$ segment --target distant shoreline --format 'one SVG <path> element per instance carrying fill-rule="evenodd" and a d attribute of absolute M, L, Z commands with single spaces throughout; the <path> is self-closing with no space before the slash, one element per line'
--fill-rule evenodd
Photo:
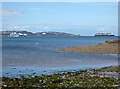
<path fill-rule="evenodd" d="M 25 33 L 26 35 L 24 36 L 28 37 L 26 36 L 31 36 L 31 37 L 35 36 L 39 37 L 52 36 L 80 36 L 78 33 L 78 35 L 64 32 L 36 32 L 36 33 L 25 31 L 1 31 L 0 34 L 0 36 L 6 36 L 11 37 L 12 34 L 12 38 L 13 37 L 17 35 L 21 37 L 22 35 L 23 37 Z"/>
<path fill-rule="evenodd" d="M 118 50 L 120 47 L 118 46 L 120 46 L 119 42 L 120 44 L 120 39 L 115 39 L 117 40 L 109 41 L 107 39 L 105 43 L 100 43 L 96 45 L 88 46 L 73 47 L 65 48 L 61 48 L 58 50 L 62 51 L 73 52 L 88 53 L 102 54 L 120 54 Z"/>

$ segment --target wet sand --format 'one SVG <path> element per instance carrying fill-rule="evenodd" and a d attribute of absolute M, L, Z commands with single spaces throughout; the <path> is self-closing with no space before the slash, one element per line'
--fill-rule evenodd
<path fill-rule="evenodd" d="M 90 53 L 103 54 L 120 54 L 120 52 L 118 51 L 120 48 L 120 39 L 117 39 L 112 41 L 106 40 L 105 43 L 100 43 L 96 45 L 88 46 L 73 47 L 65 48 L 61 48 L 58 50 L 62 51 L 75 52 L 86 53 Z"/>

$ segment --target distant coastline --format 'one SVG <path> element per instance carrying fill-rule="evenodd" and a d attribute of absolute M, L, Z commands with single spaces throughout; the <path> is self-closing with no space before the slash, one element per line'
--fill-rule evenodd
<path fill-rule="evenodd" d="M 34 33 L 26 31 L 1 31 L 0 34 L 0 36 L 8 36 L 9 38 L 10 35 L 15 33 L 16 35 L 16 33 L 19 34 L 27 34 L 27 36 L 35 36 L 39 37 L 44 36 L 81 36 L 79 34 L 77 35 L 63 32 L 38 32 Z"/>

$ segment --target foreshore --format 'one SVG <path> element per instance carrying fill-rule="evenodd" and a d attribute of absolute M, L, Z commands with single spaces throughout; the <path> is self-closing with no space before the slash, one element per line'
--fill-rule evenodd
<path fill-rule="evenodd" d="M 68 71 L 64 71 L 57 73 L 50 74 L 46 74 L 38 75 L 35 73 L 29 75 L 20 73 L 18 78 L 2 77 L 2 88 L 5 89 L 3 88 L 22 89 L 34 89 L 32 88 L 41 89 L 92 89 L 96 88 L 101 89 L 118 89 L 120 87 L 119 82 L 120 82 L 119 75 L 119 70 L 118 66 L 108 66 L 110 67 L 105 67 L 97 69 L 92 69 L 80 70 L 72 72 Z M 100 44 L 88 47 L 86 46 L 82 48 L 81 47 L 79 48 L 83 50 L 83 53 L 95 53 L 99 50 L 100 52 L 97 53 L 99 53 L 115 54 L 119 54 L 118 49 L 119 40 L 116 40 L 112 41 L 107 41 L 104 43 L 100 43 Z M 76 52 L 77 48 L 76 50 L 73 52 Z M 86 47 L 86 51 L 85 49 Z M 96 51 L 94 51 L 95 49 Z"/>
<path fill-rule="evenodd" d="M 105 67 L 100 69 L 96 69 L 82 70 L 74 72 L 65 72 L 54 74 L 52 74 L 37 76 L 36 73 L 34 73 L 31 75 L 20 75 L 20 78 L 13 78 L 3 77 L 2 80 L 2 87 L 5 88 L 10 88 L 10 87 L 19 89 L 20 88 L 37 88 L 44 89 L 42 88 L 49 89 L 53 88 L 62 89 L 73 89 L 77 88 L 84 89 L 91 89 L 95 88 L 102 89 L 108 89 L 112 88 L 113 89 L 117 89 L 119 86 L 119 82 L 118 75 L 119 77 L 118 68 L 117 66 L 112 66 L 110 67 Z"/>
<path fill-rule="evenodd" d="M 58 50 L 63 51 L 74 52 L 87 53 L 103 54 L 120 54 L 120 50 L 119 52 L 120 46 L 120 39 L 117 39 L 112 41 L 106 40 L 105 43 L 100 43 L 96 45 L 88 46 L 73 47 L 65 48 L 61 48 Z"/>

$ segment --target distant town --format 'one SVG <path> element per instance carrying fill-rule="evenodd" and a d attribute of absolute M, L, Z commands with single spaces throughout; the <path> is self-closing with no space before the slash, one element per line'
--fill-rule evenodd
<path fill-rule="evenodd" d="M 79 35 L 72 34 L 61 32 L 38 32 L 34 33 L 26 31 L 1 31 L 0 34 L 0 36 L 15 37 L 20 37 L 33 36 L 40 36 L 38 37 L 47 36 L 81 36 L 78 34 Z"/>

